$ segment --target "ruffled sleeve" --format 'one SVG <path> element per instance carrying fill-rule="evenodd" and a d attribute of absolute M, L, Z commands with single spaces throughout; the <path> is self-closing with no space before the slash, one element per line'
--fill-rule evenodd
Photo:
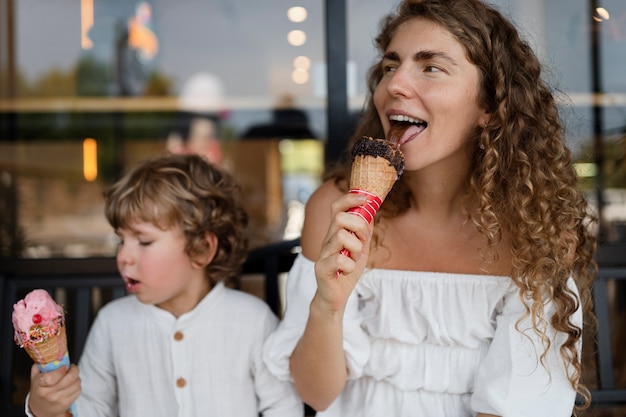
<path fill-rule="evenodd" d="M 290 373 L 289 363 L 291 355 L 304 332 L 309 313 L 309 307 L 317 288 L 314 269 L 314 263 L 300 254 L 296 259 L 288 275 L 286 289 L 286 308 L 284 316 L 278 327 L 269 337 L 264 346 L 263 358 L 270 371 L 278 378 L 282 380 L 292 380 Z M 358 296 L 353 292 L 348 301 L 344 317 L 344 347 L 349 373 L 349 378 L 355 378 L 361 375 L 364 367 L 369 357 L 369 343 L 368 338 L 361 326 L 361 319 L 358 306 Z"/>
<path fill-rule="evenodd" d="M 524 318 L 518 325 L 517 321 L 525 314 L 525 308 L 519 298 L 517 289 L 506 294 L 501 313 L 496 318 L 496 330 L 487 354 L 481 363 L 477 372 L 471 403 L 472 411 L 507 417 L 562 417 L 571 417 L 576 394 L 569 381 L 559 351 L 560 347 L 566 339 L 566 335 L 555 330 L 552 326 L 548 326 L 547 333 L 551 343 L 543 366 L 539 358 L 544 348 L 539 338 L 532 329 L 530 317 Z M 545 305 L 544 314 L 548 323 L 554 312 L 554 305 L 550 302 Z M 580 307 L 573 316 L 573 323 L 582 328 L 582 312 Z M 574 281 L 570 279 L 567 285 L 578 295 Z"/>

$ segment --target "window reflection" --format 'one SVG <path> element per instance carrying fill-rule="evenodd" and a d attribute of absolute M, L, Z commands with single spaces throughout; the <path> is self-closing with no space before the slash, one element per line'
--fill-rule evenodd
<path fill-rule="evenodd" d="M 15 90 L 0 93 L 0 176 L 2 183 L 0 198 L 0 247 L 2 256 L 50 257 L 111 256 L 115 251 L 115 240 L 102 214 L 102 191 L 132 165 L 149 156 L 167 151 L 201 153 L 238 175 L 244 187 L 252 191 L 247 196 L 253 224 L 250 234 L 252 247 L 283 238 L 288 222 L 292 234 L 299 215 L 293 210 L 320 180 L 325 123 L 325 78 L 308 72 L 311 65 L 324 65 L 323 26 L 323 1 L 309 2 L 304 9 L 284 0 L 268 4 L 251 0 L 238 0 L 233 2 L 90 0 L 50 4 L 43 0 L 13 3 L 12 32 L 3 24 L 0 39 L 9 39 L 16 52 L 11 58 L 0 58 L 13 75 L 2 74 L 2 85 L 16 85 Z M 307 120 L 309 133 L 295 137 L 288 132 L 275 132 L 275 136 L 241 139 L 252 127 L 271 122 L 277 102 L 288 95 Z M 295 168 L 284 159 L 303 159 L 279 150 L 281 141 L 293 141 L 293 149 L 306 150 L 306 169 Z M 295 30 L 307 37 L 296 46 L 288 44 L 286 35 Z M 295 62 L 306 62 L 306 68 L 294 68 Z"/>
<path fill-rule="evenodd" d="M 322 148 L 326 132 L 326 89 L 323 0 L 306 3 L 306 10 L 282 0 L 269 4 L 253 0 L 234 0 L 229 2 L 92 0 L 77 2 L 15 1 L 13 16 L 4 16 L 0 26 L 2 47 L 10 43 L 15 53 L 0 55 L 0 249 L 2 256 L 80 256 L 111 255 L 115 249 L 101 211 L 101 191 L 135 162 L 159 152 L 209 152 L 240 177 L 247 190 L 254 219 L 251 233 L 253 247 L 297 232 L 298 211 L 319 179 L 323 161 Z M 600 197 L 607 242 L 626 242 L 626 180 L 625 137 L 626 79 L 622 76 L 624 65 L 626 4 L 620 0 L 603 1 L 603 11 L 590 12 L 587 0 L 499 0 L 494 3 L 511 14 L 543 57 L 555 90 L 562 92 L 561 106 L 571 150 L 578 165 L 590 201 L 596 208 Z M 366 73 L 375 56 L 371 41 L 381 17 L 396 4 L 370 0 L 348 0 L 348 95 L 350 110 L 356 119 L 364 101 Z M 598 18 L 600 94 L 593 94 L 591 31 L 593 18 Z M 264 133 L 278 118 L 287 116 L 306 121 L 306 134 L 274 126 L 272 136 Z M 93 181 L 87 181 L 85 139 L 95 140 L 97 175 Z M 287 43 L 291 31 L 300 31 L 307 39 L 299 47 Z M 280 101 L 287 96 L 297 111 L 290 113 Z M 594 130 L 600 125 L 601 148 L 594 144 Z"/>

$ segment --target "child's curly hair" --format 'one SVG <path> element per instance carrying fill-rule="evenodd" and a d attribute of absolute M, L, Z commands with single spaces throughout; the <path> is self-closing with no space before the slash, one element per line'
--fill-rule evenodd
<path fill-rule="evenodd" d="M 171 228 L 180 228 L 186 238 L 185 252 L 192 260 L 201 259 L 206 249 L 206 232 L 214 234 L 218 240 L 216 256 L 205 268 L 205 273 L 212 285 L 220 281 L 232 287 L 247 254 L 247 240 L 244 233 L 248 223 L 247 214 L 242 204 L 240 187 L 231 175 L 196 155 L 166 155 L 149 159 L 137 166 L 105 192 L 105 215 L 112 227 L 117 230 L 126 228 L 137 221 L 150 223 L 164 230 Z"/>
<path fill-rule="evenodd" d="M 590 216 L 586 202 L 580 191 L 570 152 L 565 145 L 563 129 L 553 94 L 541 77 L 541 66 L 530 46 L 520 37 L 514 25 L 493 8 L 477 0 L 406 0 L 398 6 L 397 12 L 382 19 L 376 46 L 382 56 L 399 26 L 411 19 L 417 18 L 429 20 L 450 31 L 465 49 L 468 60 L 477 66 L 480 76 L 478 104 L 492 115 L 484 129 L 477 129 L 468 140 L 467 151 L 472 162 L 467 185 L 472 204 L 465 207 L 467 215 L 487 241 L 485 259 L 497 260 L 494 248 L 501 240 L 503 232 L 510 235 L 513 262 L 510 276 L 520 289 L 520 296 L 544 346 L 543 361 L 550 343 L 547 333 L 547 318 L 543 315 L 544 301 L 550 299 L 554 304 L 556 312 L 549 322 L 555 329 L 567 335 L 567 339 L 560 349 L 572 386 L 586 400 L 581 408 L 586 408 L 590 401 L 589 391 L 580 383 L 581 359 L 577 346 L 582 336 L 582 329 L 571 322 L 571 317 L 580 306 L 578 297 L 567 287 L 568 277 L 575 277 L 586 322 L 592 329 L 594 322 L 590 293 L 597 268 L 593 258 L 596 242 L 592 227 L 595 219 Z M 383 74 L 380 58 L 370 69 L 368 80 L 369 95 L 363 115 L 348 146 L 362 136 L 384 137 L 384 132 L 373 102 L 373 94 Z M 387 197 L 379 214 L 383 216 L 395 216 L 410 207 L 410 191 L 401 178 Z M 349 163 L 327 172 L 326 179 L 335 179 L 338 185 L 343 185 L 349 177 Z M 375 244 L 381 239 L 375 230 Z"/>

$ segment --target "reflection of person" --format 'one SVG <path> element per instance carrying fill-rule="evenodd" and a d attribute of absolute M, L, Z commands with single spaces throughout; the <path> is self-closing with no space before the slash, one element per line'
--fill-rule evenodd
<path fill-rule="evenodd" d="M 205 156 L 210 162 L 220 165 L 224 165 L 224 158 L 221 143 L 221 123 L 226 112 L 224 105 L 224 86 L 222 80 L 213 74 L 206 72 L 199 72 L 188 78 L 183 84 L 178 101 L 181 111 L 178 116 L 174 128 L 169 134 L 166 141 L 166 149 L 172 153 L 194 153 Z"/>
<path fill-rule="evenodd" d="M 230 175 L 214 167 L 197 155 L 174 155 L 150 160 L 138 166 L 106 192 L 105 214 L 121 240 L 117 258 L 118 267 L 131 295 L 111 302 L 101 309 L 90 331 L 80 363 L 80 382 L 76 366 L 43 375 L 33 370 L 29 402 L 32 412 L 39 417 L 57 415 L 53 410 L 65 410 L 83 388 L 76 405 L 79 416 L 207 416 L 294 416 L 303 414 L 303 406 L 290 383 L 278 381 L 268 372 L 261 359 L 261 344 L 277 323 L 277 319 L 266 304 L 255 296 L 227 288 L 238 272 L 245 257 L 244 231 L 247 217 L 240 201 L 238 188 Z"/>
<path fill-rule="evenodd" d="M 588 392 L 579 382 L 581 371 L 581 332 L 583 312 L 590 312 L 589 294 L 594 268 L 592 254 L 595 241 L 588 227 L 585 201 L 578 190 L 570 154 L 565 146 L 554 97 L 540 77 L 540 62 L 512 25 L 498 11 L 476 0 L 402 1 L 396 14 L 385 18 L 377 43 L 382 56 L 370 73 L 368 107 L 354 137 L 375 136 L 397 141 L 406 158 L 405 172 L 386 199 L 372 227 L 345 210 L 365 202 L 359 195 L 347 193 L 348 168 L 336 172 L 309 199 L 301 238 L 302 250 L 287 279 L 287 307 L 284 319 L 266 343 L 264 358 L 273 372 L 282 379 L 293 378 L 303 400 L 325 416 L 406 415 L 443 416 L 571 416 L 577 391 L 589 401 Z M 349 249 L 350 258 L 340 252 Z"/>
<path fill-rule="evenodd" d="M 149 2 L 143 1 L 136 6 L 134 15 L 126 23 L 118 22 L 116 29 L 116 62 L 115 75 L 119 94 L 123 96 L 136 96 L 144 93 L 153 64 L 153 60 L 158 52 L 158 39 L 152 28 L 152 8 Z"/>
<path fill-rule="evenodd" d="M 284 96 L 272 111 L 272 119 L 269 123 L 263 124 L 253 125 L 243 134 L 243 138 L 259 139 L 262 138 L 278 138 L 301 139 L 314 139 L 315 137 L 309 126 L 308 116 L 304 111 L 296 107 L 292 96 Z"/>
<path fill-rule="evenodd" d="M 188 123 L 188 129 L 184 129 L 182 134 L 180 130 L 173 130 L 169 135 L 166 142 L 166 147 L 169 152 L 177 154 L 196 154 L 204 156 L 212 163 L 219 165 L 223 165 L 223 154 L 220 142 L 218 136 L 218 127 L 215 119 L 209 117 L 199 116 L 192 116 Z"/>
<path fill-rule="evenodd" d="M 128 20 L 128 47 L 137 51 L 142 58 L 148 60 L 154 58 L 158 51 L 158 40 L 152 28 L 152 6 L 147 1 L 141 1 L 136 7 L 135 14 Z"/>

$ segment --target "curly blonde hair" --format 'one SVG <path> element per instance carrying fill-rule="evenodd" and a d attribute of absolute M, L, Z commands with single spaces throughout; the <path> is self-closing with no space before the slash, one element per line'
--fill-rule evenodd
<path fill-rule="evenodd" d="M 541 65 L 531 48 L 520 36 L 514 25 L 495 9 L 477 0 L 406 0 L 398 6 L 397 12 L 383 18 L 376 44 L 381 57 L 399 26 L 411 19 L 417 18 L 429 20 L 448 30 L 464 47 L 468 60 L 478 67 L 480 78 L 478 104 L 492 115 L 484 129 L 477 129 L 468 141 L 467 148 L 471 161 L 467 187 L 475 205 L 465 207 L 468 218 L 487 241 L 486 258 L 498 259 L 494 249 L 505 231 L 510 237 L 512 264 L 511 277 L 520 289 L 520 295 L 545 350 L 539 359 L 543 363 L 551 342 L 547 334 L 547 318 L 543 315 L 545 300 L 552 300 L 556 311 L 548 323 L 568 337 L 559 350 L 572 386 L 584 400 L 579 409 L 587 408 L 590 403 L 590 392 L 580 381 L 582 366 L 577 344 L 582 339 L 582 329 L 571 321 L 575 311 L 582 306 L 586 326 L 594 323 L 591 301 L 591 286 L 597 271 L 593 256 L 597 242 L 591 227 L 596 220 L 589 215 L 587 204 L 580 191 L 570 152 L 564 142 L 564 132 L 553 94 L 541 76 Z M 347 149 L 361 136 L 384 137 L 384 132 L 373 102 L 373 94 L 383 74 L 380 58 L 369 70 L 368 84 L 369 96 L 361 119 Z M 383 216 L 394 216 L 410 208 L 410 191 L 401 178 L 387 197 L 379 214 Z M 338 184 L 345 184 L 349 174 L 349 163 L 328 171 L 325 179 L 335 179 Z M 574 277 L 580 294 L 580 300 L 567 285 L 568 277 Z"/>
<path fill-rule="evenodd" d="M 148 159 L 135 167 L 119 181 L 105 191 L 105 215 L 112 227 L 117 230 L 129 227 L 132 222 L 138 221 L 150 223 L 164 230 L 179 227 L 186 239 L 185 253 L 193 260 L 200 259 L 207 249 L 205 236 L 208 231 L 218 238 L 216 257 L 205 267 L 205 273 L 212 285 L 221 281 L 232 288 L 247 254 L 247 242 L 245 231 L 248 221 L 248 217 L 242 204 L 240 187 L 231 175 L 196 155 L 166 155 Z"/>

